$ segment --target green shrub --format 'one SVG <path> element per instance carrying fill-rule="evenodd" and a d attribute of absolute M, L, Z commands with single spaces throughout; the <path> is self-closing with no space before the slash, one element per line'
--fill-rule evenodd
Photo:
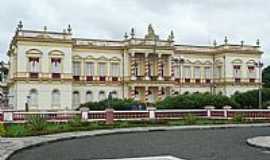
<path fill-rule="evenodd" d="M 235 114 L 232 119 L 233 122 L 236 123 L 244 123 L 246 120 L 244 115 L 239 113 L 237 114 Z"/>
<path fill-rule="evenodd" d="M 91 110 L 105 110 L 109 106 L 116 110 L 131 110 L 132 108 L 132 106 L 137 105 L 140 103 L 131 99 L 118 99 L 116 98 L 111 100 L 106 99 L 98 102 L 88 102 L 84 104 L 80 105 L 80 107 L 78 108 L 85 107 L 86 107 L 90 109 Z"/>
<path fill-rule="evenodd" d="M 195 93 L 191 94 L 186 94 L 180 95 L 173 97 L 167 97 L 162 101 L 158 102 L 156 105 L 158 109 L 198 109 L 203 108 L 207 105 L 212 105 L 216 107 L 217 108 L 221 108 L 226 105 L 234 106 L 238 106 L 238 104 L 233 101 L 233 100 L 226 96 L 220 95 L 211 95 L 208 93 Z"/>
<path fill-rule="evenodd" d="M 30 118 L 29 118 L 27 123 L 29 127 L 32 131 L 43 131 L 45 130 L 47 126 L 47 122 L 45 118 L 42 117 L 37 115 L 32 115 L 34 116 L 30 116 Z"/>
<path fill-rule="evenodd" d="M 72 127 L 80 127 L 85 126 L 83 125 L 87 123 L 82 122 L 82 121 L 80 116 L 75 116 L 70 120 L 69 119 L 68 124 Z"/>
<path fill-rule="evenodd" d="M 3 124 L 0 124 L 0 136 L 5 136 L 6 132 L 6 130 Z"/>
<path fill-rule="evenodd" d="M 31 131 L 28 128 L 28 127 L 22 124 L 10 124 L 12 125 L 8 125 L 6 128 L 6 132 L 5 136 L 12 137 L 19 137 L 24 136 L 31 135 Z"/>
<path fill-rule="evenodd" d="M 190 114 L 186 114 L 183 116 L 184 124 L 188 125 L 192 125 L 196 124 L 199 119 L 195 116 L 189 113 Z"/>

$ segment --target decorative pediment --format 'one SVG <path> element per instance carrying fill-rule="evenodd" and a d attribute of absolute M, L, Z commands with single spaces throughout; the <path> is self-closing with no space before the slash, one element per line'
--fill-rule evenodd
<path fill-rule="evenodd" d="M 71 58 L 74 60 L 81 60 L 82 58 L 82 57 L 78 55 L 75 55 Z"/>
<path fill-rule="evenodd" d="M 121 59 L 117 57 L 114 57 L 110 58 L 110 61 L 120 61 Z"/>
<path fill-rule="evenodd" d="M 205 65 L 212 65 L 212 62 L 207 60 L 207 61 L 204 62 Z"/>
<path fill-rule="evenodd" d="M 40 50 L 36 49 L 31 49 L 27 51 L 26 50 L 26 55 L 31 56 L 41 56 L 43 54 Z"/>
<path fill-rule="evenodd" d="M 254 60 L 250 60 L 245 63 L 248 65 L 255 65 L 256 63 L 256 61 Z"/>
<path fill-rule="evenodd" d="M 188 64 L 192 64 L 192 63 L 189 59 L 185 59 L 185 63 Z"/>
<path fill-rule="evenodd" d="M 109 59 L 104 56 L 100 56 L 102 57 L 98 57 L 97 60 L 104 61 L 108 61 Z"/>
<path fill-rule="evenodd" d="M 93 56 L 89 55 L 84 59 L 89 60 L 95 60 L 95 58 Z"/>
<path fill-rule="evenodd" d="M 222 65 L 224 63 L 220 60 L 216 60 L 215 63 L 215 65 Z"/>
<path fill-rule="evenodd" d="M 203 63 L 201 61 L 197 60 L 193 63 L 195 64 L 200 65 Z"/>
<path fill-rule="evenodd" d="M 49 52 L 48 55 L 51 56 L 64 56 L 64 52 L 63 52 L 59 50 L 53 50 Z"/>
<path fill-rule="evenodd" d="M 244 62 L 240 59 L 235 59 L 230 63 L 235 64 L 242 64 Z"/>

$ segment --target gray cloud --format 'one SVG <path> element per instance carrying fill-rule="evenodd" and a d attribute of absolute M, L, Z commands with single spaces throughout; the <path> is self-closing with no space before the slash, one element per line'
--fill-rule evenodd
<path fill-rule="evenodd" d="M 156 31 L 162 37 L 166 38 L 170 30 L 174 30 L 177 42 L 183 44 L 208 45 L 215 39 L 220 43 L 222 43 L 225 35 L 229 37 L 230 42 L 238 43 L 242 40 L 249 44 L 255 44 L 257 38 L 261 38 L 262 48 L 265 52 L 263 58 L 266 63 L 270 65 L 270 57 L 267 52 L 270 50 L 270 40 L 267 35 L 270 35 L 270 1 L 266 0 L 206 0 L 202 1 L 194 0 L 166 0 L 106 0 L 68 0 L 70 1 L 60 0 L 55 1 L 47 0 L 30 0 L 26 1 L 12 0 L 4 0 L 1 2 L 0 19 L 0 58 L 7 60 L 6 53 L 9 43 L 14 33 L 18 21 L 23 20 L 25 28 L 32 29 L 41 29 L 46 24 L 50 30 L 62 31 L 68 24 L 72 24 L 74 36 L 86 38 L 107 38 L 122 39 L 124 33 L 129 31 L 131 27 L 135 27 L 137 36 L 143 36 L 149 23 L 152 23 Z"/>

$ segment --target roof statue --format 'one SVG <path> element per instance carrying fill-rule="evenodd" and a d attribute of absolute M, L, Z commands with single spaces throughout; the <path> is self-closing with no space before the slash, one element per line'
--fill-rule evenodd
<path fill-rule="evenodd" d="M 148 27 L 148 32 L 146 36 L 145 34 L 145 38 L 147 39 L 156 40 L 160 38 L 156 35 L 154 30 L 151 24 L 149 24 Z"/>

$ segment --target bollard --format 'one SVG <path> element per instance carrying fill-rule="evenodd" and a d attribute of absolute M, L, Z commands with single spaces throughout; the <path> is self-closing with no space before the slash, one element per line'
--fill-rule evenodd
<path fill-rule="evenodd" d="M 207 113 L 207 117 L 210 118 L 211 116 L 211 110 L 215 109 L 215 107 L 213 106 L 209 106 L 211 105 L 203 107 L 206 109 Z"/>
<path fill-rule="evenodd" d="M 147 107 L 147 111 L 149 112 L 149 119 L 151 120 L 156 118 L 155 115 L 156 108 L 154 107 Z"/>
<path fill-rule="evenodd" d="M 224 117 L 227 118 L 228 116 L 228 109 L 229 111 L 232 107 L 227 105 L 223 107 L 224 111 Z"/>
<path fill-rule="evenodd" d="M 106 124 L 114 124 L 114 109 L 110 108 L 108 108 L 105 110 L 106 120 Z"/>
<path fill-rule="evenodd" d="M 84 121 L 88 121 L 88 118 L 89 108 L 83 107 L 81 109 L 80 107 L 81 115 L 81 120 Z"/>

